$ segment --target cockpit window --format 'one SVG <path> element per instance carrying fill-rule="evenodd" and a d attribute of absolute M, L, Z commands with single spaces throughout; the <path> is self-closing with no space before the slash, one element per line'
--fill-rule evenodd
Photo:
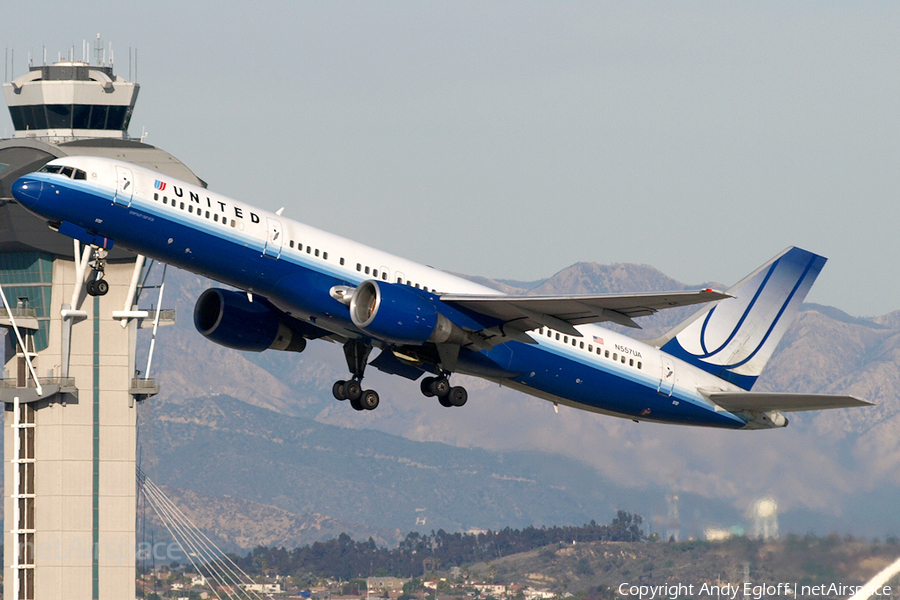
<path fill-rule="evenodd" d="M 76 169 L 72 167 L 59 165 L 51 165 L 47 164 L 38 172 L 59 174 L 77 180 L 87 180 L 86 172 L 80 169 Z"/>

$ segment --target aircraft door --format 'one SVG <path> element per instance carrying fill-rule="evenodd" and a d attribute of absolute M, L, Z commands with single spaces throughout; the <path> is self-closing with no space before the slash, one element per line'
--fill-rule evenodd
<path fill-rule="evenodd" d="M 267 217 L 267 236 L 264 251 L 264 255 L 273 258 L 277 259 L 280 255 L 282 249 L 283 237 L 282 227 L 280 221 Z"/>
<path fill-rule="evenodd" d="M 117 187 L 114 202 L 119 205 L 127 207 L 131 204 L 133 197 L 133 191 L 134 185 L 132 171 L 128 168 L 116 165 L 117 183 Z"/>
<path fill-rule="evenodd" d="M 663 355 L 661 358 L 661 372 L 658 392 L 667 396 L 671 396 L 673 392 L 675 381 L 675 369 L 673 360 L 669 357 Z"/>

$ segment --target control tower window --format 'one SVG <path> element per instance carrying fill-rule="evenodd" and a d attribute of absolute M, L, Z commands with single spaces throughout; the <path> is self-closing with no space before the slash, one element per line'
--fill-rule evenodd
<path fill-rule="evenodd" d="M 48 128 L 54 129 L 71 128 L 72 119 L 71 119 L 72 105 L 46 105 L 47 121 Z"/>
<path fill-rule="evenodd" d="M 77 104 L 72 106 L 72 128 L 77 129 L 87 129 L 89 128 L 92 105 L 79 105 Z"/>
<path fill-rule="evenodd" d="M 99 106 L 92 106 L 90 118 L 90 129 L 106 129 L 107 106 L 97 105 Z"/>

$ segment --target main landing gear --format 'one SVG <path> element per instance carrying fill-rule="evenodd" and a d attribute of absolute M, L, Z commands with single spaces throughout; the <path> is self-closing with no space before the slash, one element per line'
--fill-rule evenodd
<path fill-rule="evenodd" d="M 352 407 L 357 411 L 368 410 L 374 410 L 379 405 L 379 394 L 373 390 L 363 390 L 361 383 L 369 355 L 372 350 L 371 346 L 356 340 L 350 340 L 343 347 L 348 366 L 352 374 L 352 378 L 346 381 L 340 380 L 335 382 L 332 389 L 334 397 L 339 401 L 349 400 Z"/>
<path fill-rule="evenodd" d="M 443 373 L 438 377 L 425 377 L 420 384 L 420 391 L 427 397 L 437 397 L 440 404 L 445 407 L 462 406 L 467 402 L 468 395 L 466 389 L 461 386 L 451 386 L 448 379 L 449 373 Z"/>
<path fill-rule="evenodd" d="M 87 293 L 92 296 L 103 296 L 107 294 L 109 290 L 109 284 L 103 278 L 106 264 L 107 250 L 94 247 L 92 253 L 92 257 L 88 264 L 92 269 L 90 277 L 86 284 Z"/>

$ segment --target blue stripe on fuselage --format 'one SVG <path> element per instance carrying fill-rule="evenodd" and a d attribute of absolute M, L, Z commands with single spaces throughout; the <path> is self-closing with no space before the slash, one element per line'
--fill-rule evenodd
<path fill-rule="evenodd" d="M 743 428 L 746 422 L 726 412 L 716 412 L 699 396 L 693 397 L 676 387 L 672 396 L 661 394 L 657 391 L 660 378 L 651 376 L 644 371 L 603 358 L 594 359 L 592 355 L 567 346 L 558 347 L 546 342 L 535 345 L 509 342 L 506 350 L 494 349 L 487 354 L 508 369 L 522 374 L 510 379 L 526 386 L 581 404 L 643 420 L 657 420 L 673 423 L 731 428 Z M 640 414 L 648 409 L 648 413 Z"/>

